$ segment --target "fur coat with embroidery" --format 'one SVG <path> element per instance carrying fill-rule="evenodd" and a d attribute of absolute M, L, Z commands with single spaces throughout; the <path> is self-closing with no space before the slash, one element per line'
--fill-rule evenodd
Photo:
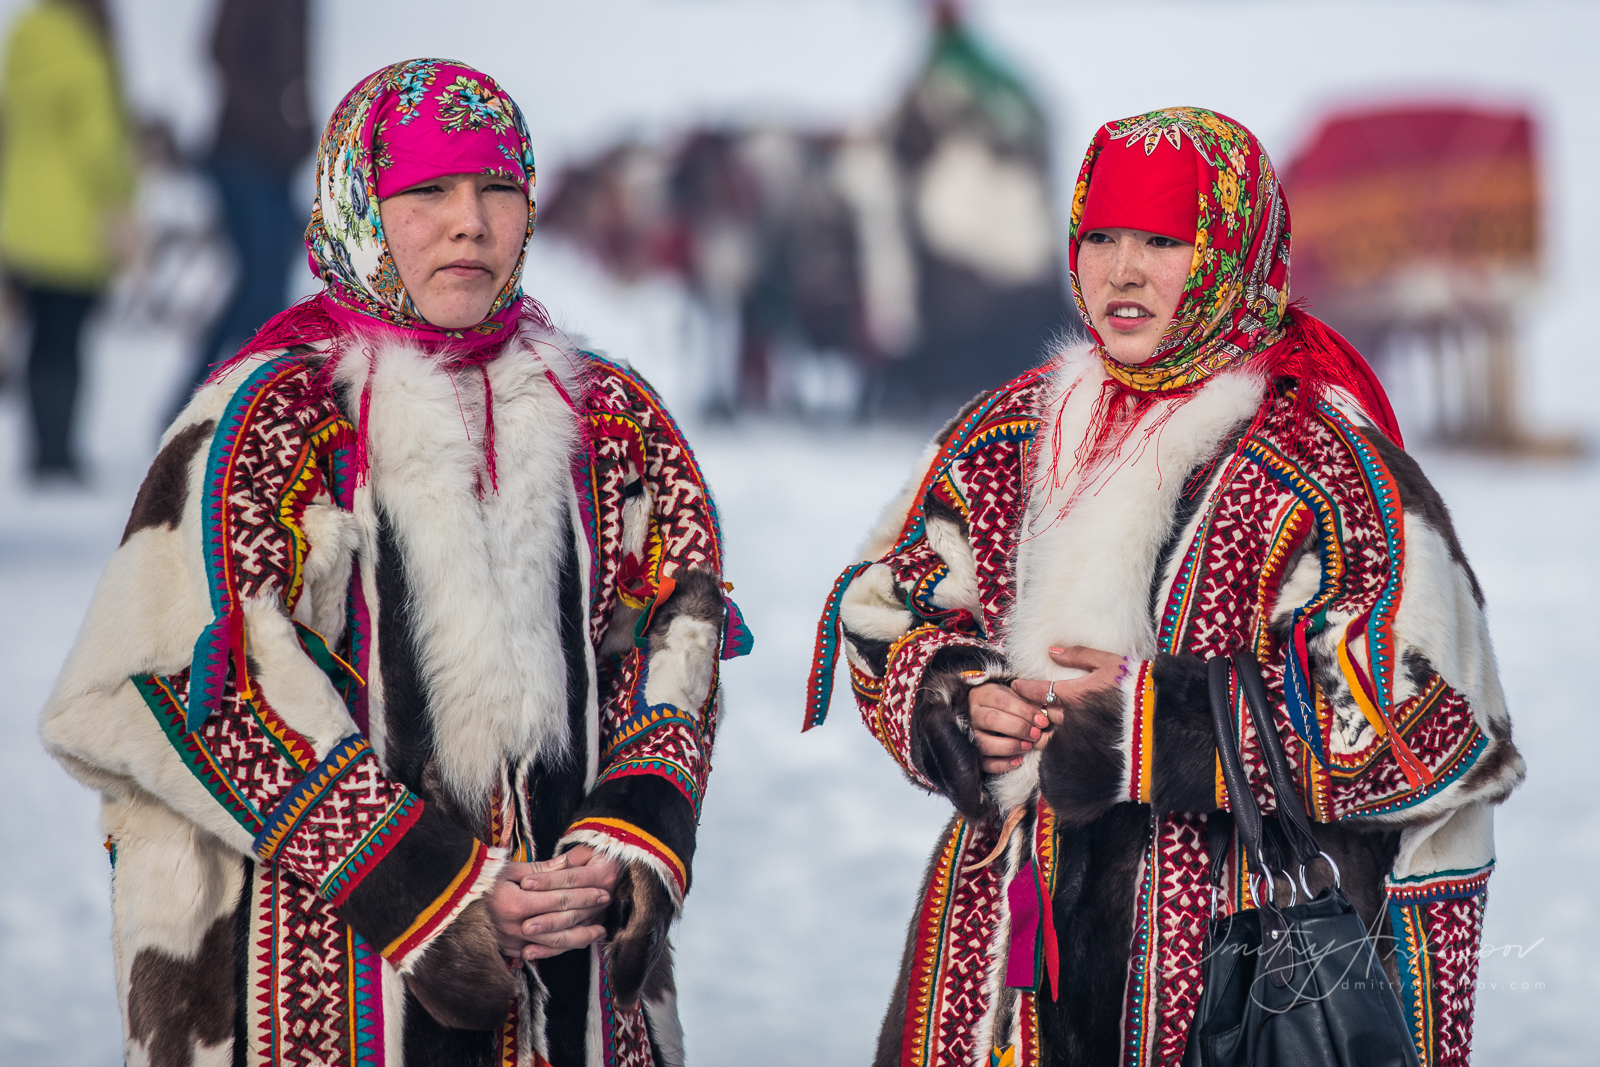
<path fill-rule="evenodd" d="M 100 791 L 112 858 L 115 967 L 129 1064 L 671 1064 L 683 1058 L 667 934 L 686 894 L 719 703 L 718 663 L 750 643 L 724 592 L 716 510 L 691 452 L 657 396 L 631 370 L 527 332 L 483 368 L 449 369 L 399 342 L 372 342 L 370 357 L 341 360 L 325 385 L 325 351 L 304 347 L 248 360 L 199 392 L 166 433 L 41 723 L 46 746 L 77 778 Z M 624 861 L 602 944 L 518 967 L 499 956 L 483 897 L 507 859 L 545 859 L 579 841 Z"/>
<path fill-rule="evenodd" d="M 1218 375 L 1185 404 L 1158 403 L 1089 479 L 1072 468 L 1106 375 L 1097 361 L 1078 351 L 978 398 L 936 439 L 922 468 L 836 584 L 820 629 L 807 726 L 821 722 L 841 647 L 864 722 L 916 785 L 948 795 L 957 809 L 930 862 L 874 1062 L 886 1065 L 1178 1065 L 1199 998 L 1204 930 L 1212 909 L 1206 823 L 1228 805 L 1219 773 L 1206 682 L 1206 659 L 1246 649 L 1261 661 L 1277 724 L 1323 848 L 1340 866 L 1343 888 L 1372 931 L 1425 1065 L 1467 1064 L 1485 885 L 1493 865 L 1492 810 L 1522 779 L 1477 585 L 1441 500 L 1414 461 L 1336 391 L 1306 421 L 1293 416 L 1292 381 L 1266 382 L 1246 368 Z M 1094 647 L 1129 658 L 1119 687 L 1068 705 L 1065 724 L 1008 775 L 982 775 L 966 718 L 966 691 L 978 679 L 1074 677 L 1048 657 L 1050 647 Z M 1018 875 L 1041 882 L 1059 960 L 1059 997 L 1051 991 L 1043 939 L 1012 968 L 1010 904 Z M 1247 771 L 1265 813 L 1276 811 L 1255 732 L 1231 681 Z M 1236 844 L 1228 847 L 1221 907 L 1251 906 Z M 1006 816 L 1022 808 L 1020 827 L 988 867 Z M 1304 658 L 1285 700 L 1290 648 Z"/>

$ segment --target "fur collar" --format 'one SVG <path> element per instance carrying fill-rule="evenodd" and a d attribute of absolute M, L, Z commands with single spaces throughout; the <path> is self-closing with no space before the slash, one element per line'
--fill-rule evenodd
<path fill-rule="evenodd" d="M 1047 649 L 1080 645 L 1147 659 L 1155 653 L 1155 630 L 1147 608 L 1159 550 L 1171 535 L 1176 505 L 1187 476 L 1218 447 L 1226 434 L 1259 407 L 1264 387 L 1260 378 L 1241 370 L 1218 375 L 1187 402 L 1179 403 L 1166 425 L 1146 444 L 1142 430 L 1166 413 L 1161 406 L 1151 410 L 1094 482 L 1080 489 L 1078 473 L 1067 474 L 1065 484 L 1051 491 L 1049 454 L 1039 456 L 1017 562 L 1018 591 L 1007 629 L 1006 646 L 1012 669 L 1027 678 L 1065 678 L 1081 673 L 1053 665 Z M 1087 432 L 1105 373 L 1098 360 L 1081 351 L 1064 355 L 1051 389 L 1043 397 L 1037 441 L 1043 454 L 1059 439 L 1062 453 L 1058 470 L 1070 471 L 1072 453 Z M 1070 514 L 1058 518 L 1059 508 L 1077 492 Z"/>
<path fill-rule="evenodd" d="M 581 437 L 576 415 L 546 373 L 555 374 L 572 397 L 578 392 L 580 360 L 566 344 L 524 331 L 486 368 L 492 396 L 499 492 L 490 489 L 484 460 L 485 376 L 476 366 L 450 372 L 417 348 L 398 341 L 370 342 L 342 361 L 335 377 L 352 398 L 360 396 L 371 375 L 368 483 L 355 491 L 354 511 L 361 531 L 362 576 L 372 604 L 379 510 L 395 532 L 410 584 L 418 657 L 432 715 L 438 765 L 445 786 L 458 801 L 474 806 L 485 800 L 499 779 L 504 761 L 557 754 L 568 744 L 567 679 L 558 618 L 559 567 L 572 537 L 575 496 L 570 467 Z M 374 742 L 382 748 L 381 673 L 374 662 L 370 674 Z"/>

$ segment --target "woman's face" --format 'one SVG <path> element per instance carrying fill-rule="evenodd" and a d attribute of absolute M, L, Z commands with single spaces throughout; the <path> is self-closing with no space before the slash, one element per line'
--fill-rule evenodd
<path fill-rule="evenodd" d="M 470 328 L 483 320 L 515 268 L 522 251 L 528 223 L 528 198 L 518 184 L 493 175 L 459 174 L 432 179 L 389 196 L 380 203 L 380 213 L 388 247 L 398 269 L 400 278 L 421 316 L 430 324 L 449 329 Z"/>
<path fill-rule="evenodd" d="M 1094 327 L 1111 357 L 1124 365 L 1138 365 L 1150 360 L 1164 331 L 1176 312 L 1192 266 L 1194 245 L 1146 231 L 1122 228 L 1101 228 L 1085 234 L 1078 249 L 1077 266 L 1080 287 Z"/>

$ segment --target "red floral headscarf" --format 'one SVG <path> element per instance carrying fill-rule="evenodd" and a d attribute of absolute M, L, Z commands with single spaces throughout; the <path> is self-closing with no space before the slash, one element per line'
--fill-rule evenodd
<path fill-rule="evenodd" d="M 1283 337 L 1288 301 L 1289 215 L 1274 168 L 1256 138 L 1239 124 L 1209 110 L 1170 108 L 1107 124 L 1098 129 L 1081 166 L 1071 217 L 1069 263 L 1075 300 L 1111 374 L 1129 388 L 1142 393 L 1185 389 L 1270 347 Z M 1184 293 L 1150 361 L 1132 368 L 1105 356 L 1102 339 L 1094 330 L 1077 275 L 1079 237 L 1090 230 L 1113 226 L 1143 229 L 1194 244 L 1194 255 Z"/>
<path fill-rule="evenodd" d="M 1343 338 L 1289 301 L 1290 216 L 1274 166 L 1254 134 L 1224 115 L 1198 108 L 1177 106 L 1106 124 L 1097 131 L 1081 165 L 1072 207 L 1069 234 L 1069 269 L 1075 302 L 1115 390 L 1141 401 L 1191 391 L 1217 372 L 1249 361 L 1260 363 L 1266 374 L 1295 376 L 1303 402 L 1310 403 L 1331 383 L 1353 396 L 1396 442 L 1401 438 L 1383 389 L 1365 362 Z M 1194 244 L 1190 273 L 1178 305 L 1150 360 L 1132 367 L 1111 358 L 1092 322 L 1077 275 L 1080 236 L 1104 227 L 1127 227 L 1161 234 Z"/>

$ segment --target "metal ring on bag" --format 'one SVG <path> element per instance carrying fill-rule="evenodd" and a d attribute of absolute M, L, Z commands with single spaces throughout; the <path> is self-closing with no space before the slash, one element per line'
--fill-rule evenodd
<path fill-rule="evenodd" d="M 1257 908 L 1275 907 L 1275 888 L 1270 869 L 1262 866 L 1256 875 L 1250 877 L 1249 886 L 1251 894 L 1255 901 Z M 1258 875 L 1261 880 L 1263 888 L 1258 891 L 1255 880 Z"/>
<path fill-rule="evenodd" d="M 1335 861 L 1324 851 L 1319 851 L 1319 856 L 1327 862 L 1333 872 L 1335 889 L 1341 888 L 1341 873 Z M 1301 886 L 1305 889 L 1309 900 L 1314 896 L 1306 882 L 1306 866 L 1302 864 L 1299 871 L 1299 878 Z"/>
<path fill-rule="evenodd" d="M 1264 894 L 1258 893 L 1252 877 L 1250 886 L 1251 894 L 1255 899 L 1258 907 L 1264 906 L 1263 901 L 1267 901 L 1276 908 L 1275 882 L 1273 878 L 1271 869 L 1264 866 L 1260 868 L 1265 890 Z M 1285 881 L 1291 886 L 1291 901 L 1287 907 L 1292 907 L 1298 902 L 1298 890 L 1295 886 L 1294 880 L 1289 878 L 1284 870 Z"/>

